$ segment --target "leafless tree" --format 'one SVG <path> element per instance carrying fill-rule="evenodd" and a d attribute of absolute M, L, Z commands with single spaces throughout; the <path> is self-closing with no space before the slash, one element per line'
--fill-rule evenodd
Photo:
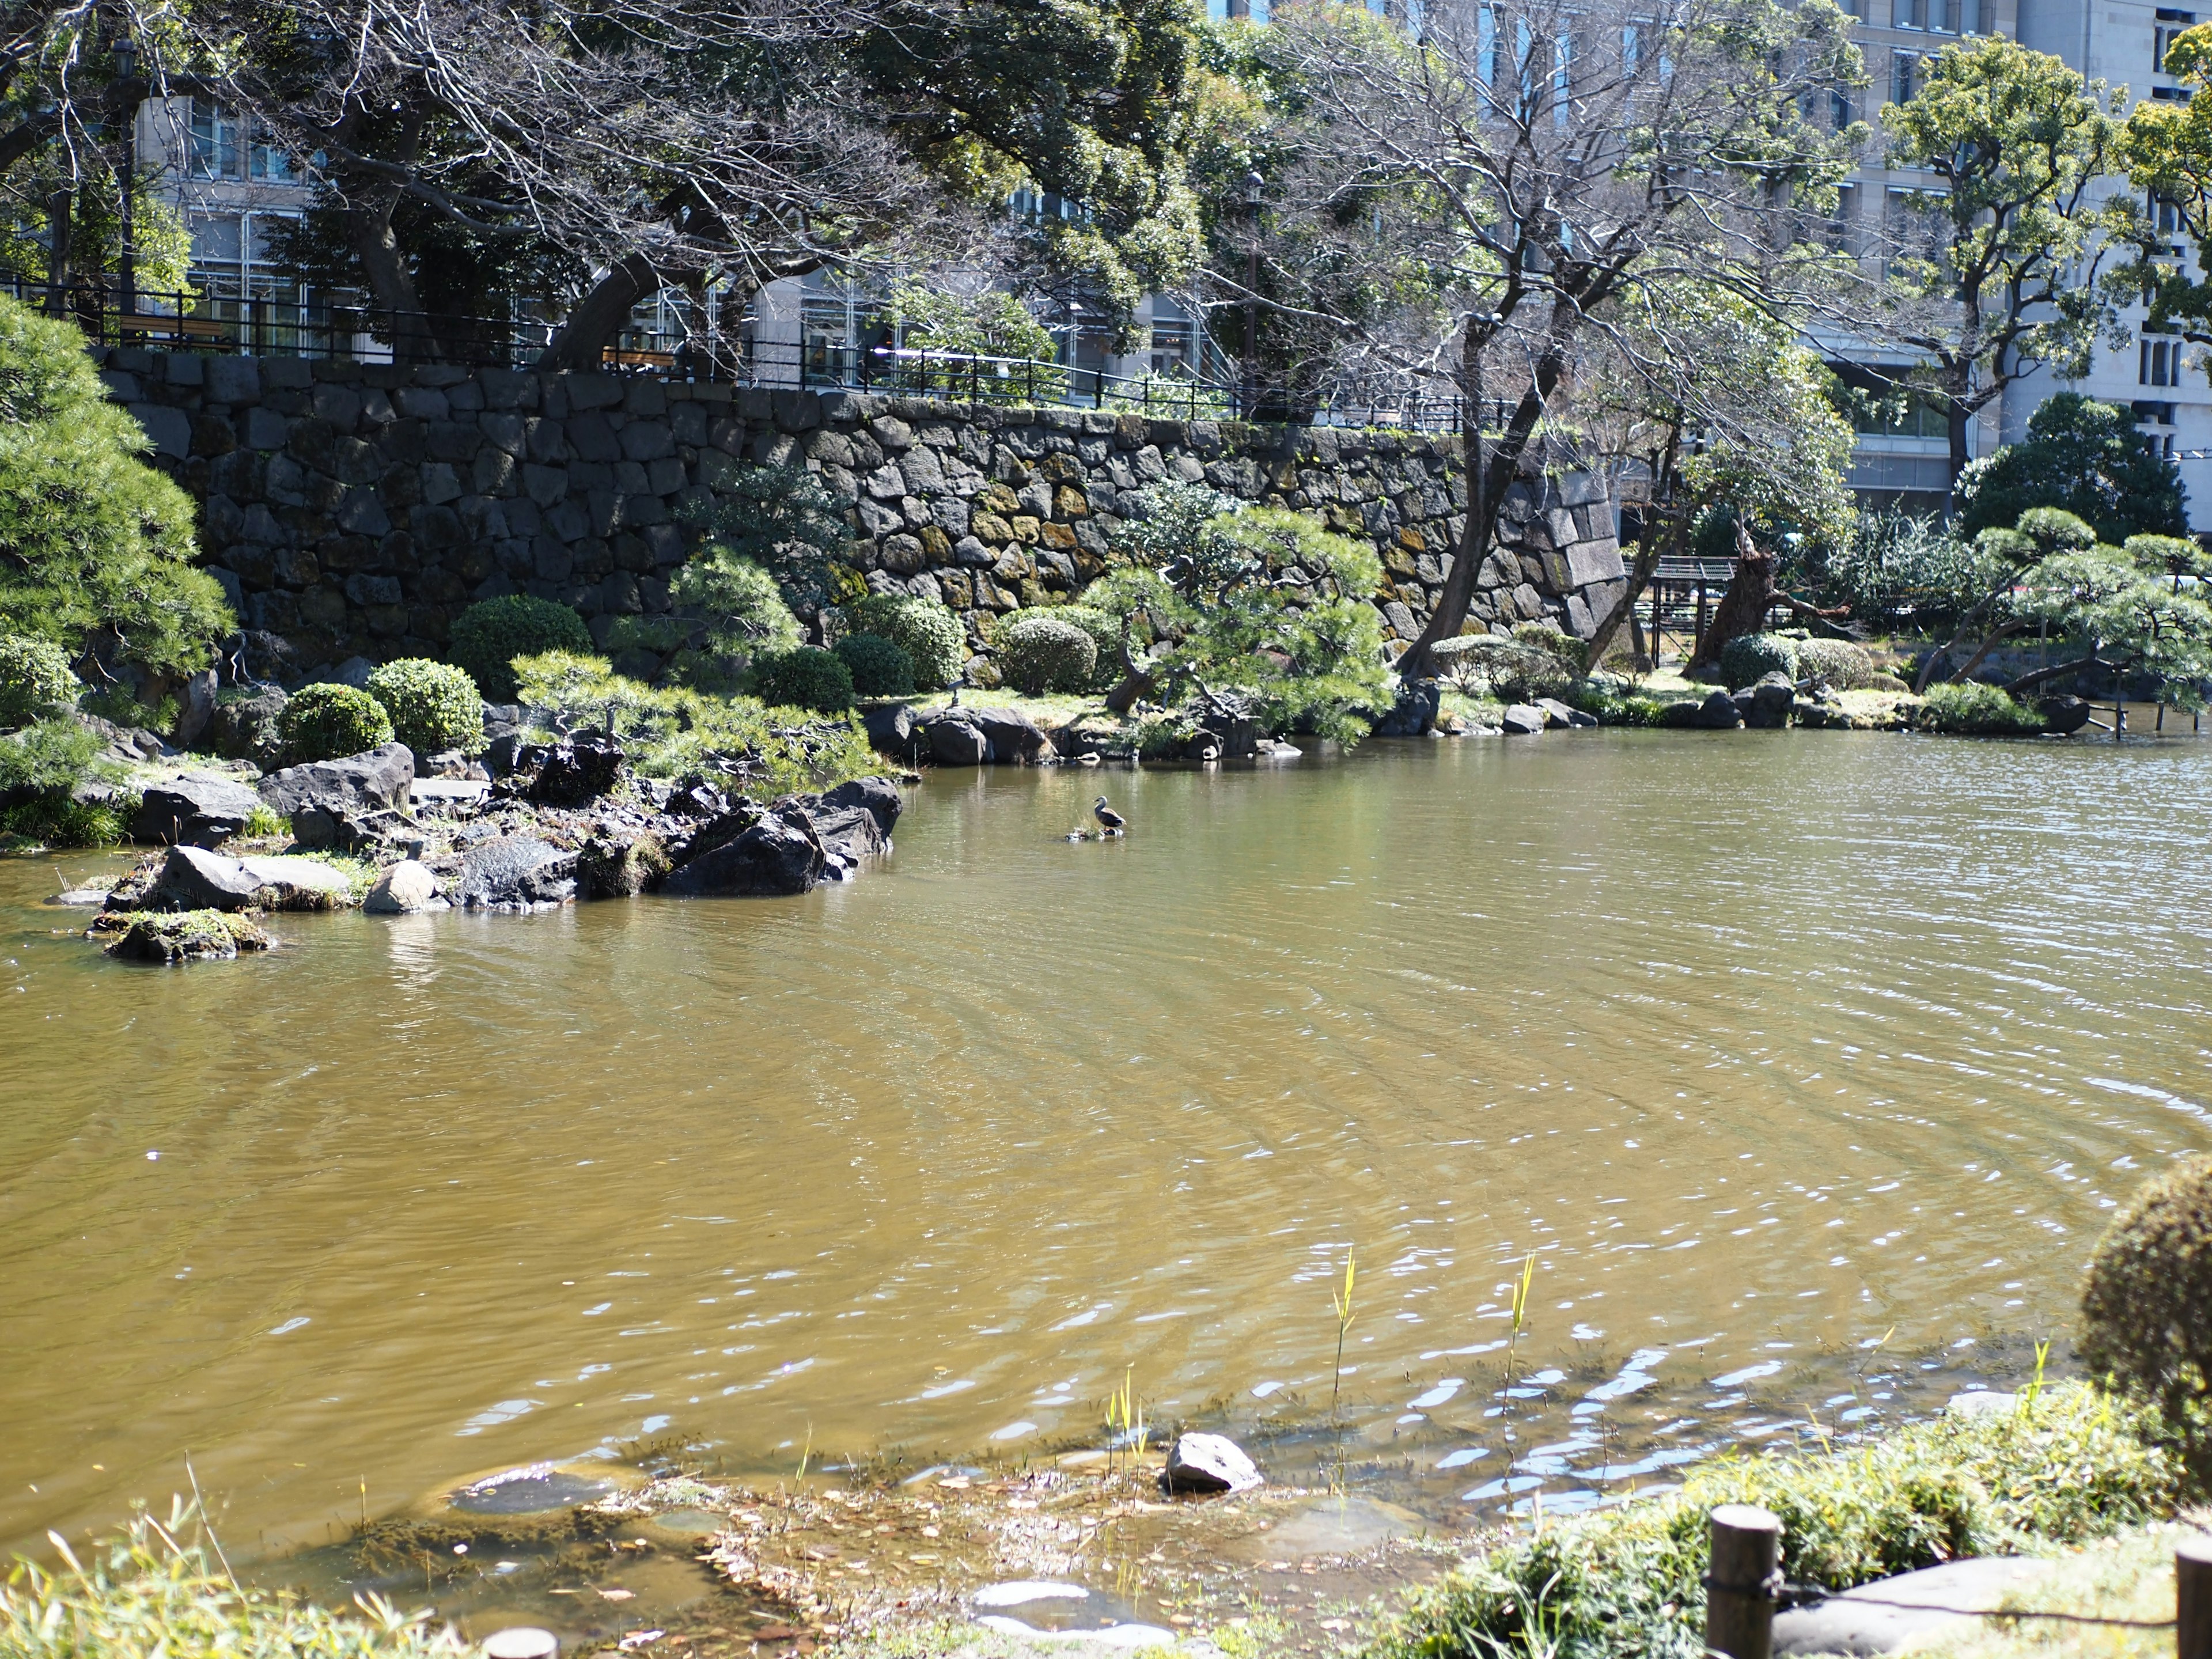
<path fill-rule="evenodd" d="M 1523 465 L 1535 460 L 1592 335 L 1603 335 L 1615 357 L 1669 351 L 1664 336 L 1637 335 L 1620 321 L 1625 301 L 1686 283 L 1723 293 L 1771 314 L 1799 313 L 1833 256 L 1798 233 L 1851 164 L 1860 132 L 1838 131 L 1824 118 L 1829 94 L 1861 81 L 1849 20 L 1827 0 L 1432 0 L 1408 19 L 1384 18 L 1321 0 L 1297 0 L 1275 9 L 1278 68 L 1298 89 L 1294 143 L 1275 214 L 1301 224 L 1310 261 L 1380 301 L 1365 312 L 1274 300 L 1278 310 L 1342 331 L 1342 357 L 1370 375 L 1388 368 L 1461 397 L 1468 501 L 1463 535 L 1428 626 L 1400 662 L 1401 675 L 1427 672 L 1429 647 L 1462 628 L 1505 493 Z M 1214 271 L 1217 291 L 1238 293 L 1242 273 Z"/>

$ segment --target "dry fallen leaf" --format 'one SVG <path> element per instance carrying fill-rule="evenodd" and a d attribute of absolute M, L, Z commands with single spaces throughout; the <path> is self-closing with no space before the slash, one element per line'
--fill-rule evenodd
<path fill-rule="evenodd" d="M 624 1589 L 617 1589 L 600 1588 L 597 1592 L 601 1598 L 612 1601 L 620 1601 L 633 1599 L 635 1593 Z"/>

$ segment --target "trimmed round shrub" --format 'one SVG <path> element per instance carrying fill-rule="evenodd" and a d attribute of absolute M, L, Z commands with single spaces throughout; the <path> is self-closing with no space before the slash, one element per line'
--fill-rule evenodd
<path fill-rule="evenodd" d="M 1108 690 L 1119 681 L 1123 672 L 1120 656 L 1121 622 L 1098 607 L 1077 603 L 1057 606 L 1022 608 L 1000 616 L 992 626 L 991 635 L 994 645 L 1003 640 L 1007 630 L 1021 622 L 1037 617 L 1072 624 L 1084 631 L 1092 639 L 1096 652 L 1096 664 L 1091 684 L 1079 690 Z"/>
<path fill-rule="evenodd" d="M 2180 1437 L 2186 1459 L 2201 1480 L 2212 1464 L 2212 1413 L 2208 1413 L 2208 1390 L 2212 1390 L 2212 1158 L 2191 1157 L 2142 1188 L 2112 1220 L 2094 1250 L 2082 1285 L 2078 1355 L 2093 1378 L 2155 1409 Z"/>
<path fill-rule="evenodd" d="M 753 692 L 763 703 L 836 713 L 851 708 L 854 696 L 854 678 L 844 662 L 835 653 L 815 647 L 802 646 L 787 652 L 764 655 L 756 659 L 752 672 Z"/>
<path fill-rule="evenodd" d="M 1818 638 L 1796 642 L 1796 677 L 1814 679 L 1839 690 L 1863 689 L 1874 680 L 1876 672 L 1871 655 L 1863 647 L 1849 641 Z"/>
<path fill-rule="evenodd" d="M 1722 649 L 1720 665 L 1727 686 L 1738 689 L 1755 684 L 1768 673 L 1780 672 L 1794 680 L 1798 678 L 1799 641 L 1775 635 L 1765 634 L 1741 635 L 1728 641 Z"/>
<path fill-rule="evenodd" d="M 325 683 L 306 685 L 288 702 L 277 722 L 283 761 L 289 765 L 345 757 L 374 749 L 393 740 L 393 726 L 385 708 L 368 691 L 341 684 Z"/>
<path fill-rule="evenodd" d="M 1090 634 L 1073 623 L 1035 614 L 997 633 L 999 668 L 1005 681 L 1028 695 L 1036 696 L 1048 691 L 1081 692 L 1088 688 L 1097 669 L 1097 644 Z"/>
<path fill-rule="evenodd" d="M 901 646 L 878 635 L 852 633 L 838 641 L 833 650 L 849 672 L 855 693 L 870 697 L 908 696 L 915 690 L 915 666 L 911 657 Z"/>
<path fill-rule="evenodd" d="M 889 640 L 906 651 L 913 665 L 915 686 L 923 690 L 940 690 L 959 679 L 968 654 L 966 635 L 959 619 L 941 603 L 903 595 L 871 595 L 846 607 L 854 633 L 873 634 Z"/>
<path fill-rule="evenodd" d="M 2016 701 L 2000 687 L 1969 681 L 1930 687 L 1918 716 L 1921 726 L 1940 732 L 1966 735 L 2024 735 L 2039 733 L 2045 727 L 2043 717 L 2035 710 Z"/>
<path fill-rule="evenodd" d="M 455 750 L 474 755 L 487 747 L 483 722 L 483 699 L 470 675 L 458 667 L 423 659 L 404 659 L 386 663 L 371 672 L 367 690 L 388 714 L 395 738 L 419 756 Z"/>
<path fill-rule="evenodd" d="M 566 606 L 528 595 L 511 594 L 481 602 L 465 608 L 453 622 L 448 654 L 475 681 L 483 700 L 503 704 L 514 702 L 518 693 L 511 665 L 515 658 L 558 650 L 588 654 L 595 648 L 581 617 Z"/>
<path fill-rule="evenodd" d="M 51 641 L 31 635 L 0 635 L 0 728 L 22 726 L 50 709 L 73 704 L 83 688 L 73 673 L 66 651 Z"/>

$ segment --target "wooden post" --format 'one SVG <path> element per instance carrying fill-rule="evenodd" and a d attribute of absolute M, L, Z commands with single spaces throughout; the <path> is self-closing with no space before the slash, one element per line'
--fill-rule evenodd
<path fill-rule="evenodd" d="M 2178 1659 L 2212 1659 L 2212 1537 L 2199 1535 L 2185 1540 L 2177 1546 L 2175 1556 Z"/>
<path fill-rule="evenodd" d="M 1747 1505 L 1730 1504 L 1716 1507 L 1710 1514 L 1710 1557 L 1706 1583 L 1707 1601 L 1705 1644 L 1709 1651 L 1735 1659 L 1771 1659 L 1774 1605 L 1780 1582 L 1778 1559 L 1782 1522 L 1771 1510 Z"/>

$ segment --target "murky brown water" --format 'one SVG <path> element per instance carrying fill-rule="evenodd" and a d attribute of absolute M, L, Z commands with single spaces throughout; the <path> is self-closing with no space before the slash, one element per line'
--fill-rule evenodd
<path fill-rule="evenodd" d="M 1866 735 L 1607 733 L 1524 744 L 1378 745 L 1345 762 L 1244 774 L 1044 772 L 937 778 L 919 791 L 885 872 L 794 902 L 605 903 L 534 918 L 281 917 L 276 955 L 175 971 L 109 964 L 34 902 L 57 881 L 48 860 L 0 864 L 0 1551 L 118 1517 L 128 1498 L 180 1489 L 188 1451 L 239 1549 L 307 1540 L 477 1470 L 675 1436 L 745 1468 L 899 1448 L 920 1456 L 1018 1451 L 1092 1433 L 1125 1369 L 1162 1417 L 1216 1413 L 1258 1435 L 1327 1410 L 1334 1328 L 1328 1294 L 1354 1248 L 1360 1267 L 1343 1392 L 1355 1448 L 1439 1503 L 1495 1499 L 1509 1474 L 1494 1395 L 1510 1277 L 1539 1255 L 1524 1364 L 1550 1383 L 1551 1426 L 1522 1430 L 1516 1484 L 1601 1492 L 1626 1472 L 1603 1426 L 1621 1424 L 1647 1482 L 1678 1448 L 1765 1433 L 1809 1406 L 1846 1419 L 1917 1377 L 2002 1373 L 2069 1317 L 2073 1280 L 2106 1206 L 2174 1152 L 2208 1146 L 2212 750 L 2201 744 L 1978 744 Z M 1059 841 L 1103 787 L 1135 826 L 1118 844 Z"/>

